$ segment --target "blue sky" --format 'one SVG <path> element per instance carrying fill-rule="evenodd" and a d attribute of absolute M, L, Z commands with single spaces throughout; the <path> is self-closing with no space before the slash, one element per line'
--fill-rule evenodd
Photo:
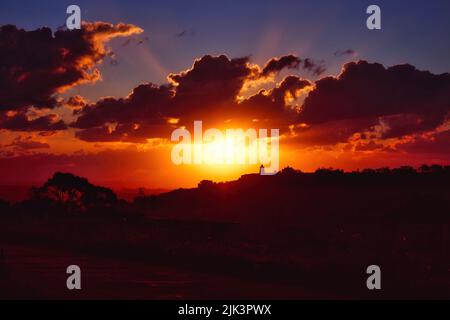
<path fill-rule="evenodd" d="M 78 92 L 92 99 L 107 95 L 123 96 L 139 83 L 148 82 L 163 83 L 168 72 L 178 72 L 191 66 L 194 59 L 205 54 L 226 54 L 232 57 L 252 55 L 252 61 L 262 64 L 270 57 L 291 53 L 324 61 L 327 67 L 327 74 L 337 74 L 343 63 L 354 58 L 333 56 L 336 50 L 352 49 L 358 52 L 358 58 L 380 62 L 388 66 L 401 63 L 410 63 L 419 68 L 441 73 L 450 71 L 450 1 L 366 1 L 362 0 L 328 1 L 321 0 L 309 1 L 157 1 L 138 1 L 134 0 L 120 1 L 18 1 L 0 2 L 0 24 L 13 24 L 28 30 L 43 26 L 49 26 L 54 30 L 65 23 L 65 9 L 70 4 L 77 4 L 82 8 L 82 20 L 132 23 L 143 28 L 148 41 L 139 46 L 135 43 L 123 47 L 124 39 L 116 39 L 111 44 L 115 52 L 118 64 L 114 66 L 106 62 L 101 68 L 104 81 L 95 85 L 95 90 L 89 86 L 77 87 Z M 369 4 L 378 4 L 382 11 L 382 30 L 369 31 L 365 25 L 366 15 L 365 10 Z M 184 37 L 175 36 L 186 30 Z"/>

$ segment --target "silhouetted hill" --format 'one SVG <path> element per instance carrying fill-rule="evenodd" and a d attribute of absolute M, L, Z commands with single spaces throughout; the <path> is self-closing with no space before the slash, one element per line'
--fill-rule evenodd
<path fill-rule="evenodd" d="M 450 167 L 434 166 L 430 167 L 424 166 L 417 170 L 407 166 L 390 170 L 385 168 L 375 170 L 369 169 L 356 172 L 343 172 L 342 170 L 320 169 L 313 173 L 303 173 L 287 167 L 274 176 L 263 176 L 256 174 L 243 175 L 236 181 L 217 183 L 210 181 L 201 181 L 197 188 L 176 190 L 156 196 L 135 198 L 135 204 L 149 215 L 168 218 L 217 220 L 249 223 L 308 224 L 320 221 L 324 218 L 341 220 L 367 218 L 374 215 L 389 215 L 390 220 L 402 218 L 408 221 L 426 219 L 447 219 L 447 215 L 450 211 L 449 203 L 450 195 Z"/>

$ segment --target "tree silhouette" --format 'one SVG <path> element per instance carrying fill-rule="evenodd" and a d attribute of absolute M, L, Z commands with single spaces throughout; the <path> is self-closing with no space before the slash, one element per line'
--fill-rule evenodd
<path fill-rule="evenodd" d="M 34 200 L 44 200 L 59 203 L 69 209 L 79 209 L 83 210 L 91 208 L 113 207 L 117 202 L 117 198 L 113 191 L 107 188 L 93 185 L 85 178 L 79 177 L 70 173 L 66 173 L 56 172 L 43 186 L 36 188 L 32 188 L 31 193 L 31 198 Z"/>
<path fill-rule="evenodd" d="M 205 190 L 213 188 L 215 184 L 213 181 L 209 180 L 203 180 L 198 183 L 198 188 L 201 189 Z"/>

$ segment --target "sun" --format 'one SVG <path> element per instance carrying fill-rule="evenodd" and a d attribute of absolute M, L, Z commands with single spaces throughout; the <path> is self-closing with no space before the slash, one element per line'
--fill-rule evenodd
<path fill-rule="evenodd" d="M 279 167 L 279 129 L 270 129 L 270 135 L 268 135 L 269 129 L 232 129 L 228 128 L 223 130 L 212 128 L 202 131 L 202 121 L 194 121 L 194 133 L 192 138 L 191 132 L 184 127 L 175 129 L 172 133 L 171 138 L 172 142 L 178 141 L 178 144 L 173 145 L 171 154 L 172 162 L 176 165 L 191 165 L 218 166 L 222 166 L 263 165 L 271 164 L 267 170 L 265 169 L 264 174 L 275 174 Z"/>

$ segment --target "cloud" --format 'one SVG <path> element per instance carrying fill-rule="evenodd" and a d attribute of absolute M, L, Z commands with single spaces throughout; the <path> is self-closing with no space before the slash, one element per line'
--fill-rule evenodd
<path fill-rule="evenodd" d="M 59 119 L 58 115 L 52 113 L 42 116 L 36 118 L 32 118 L 24 112 L 15 112 L 9 111 L 2 114 L 0 112 L 0 128 L 9 130 L 14 131 L 54 131 L 63 130 L 67 129 L 67 125 L 60 119 Z"/>
<path fill-rule="evenodd" d="M 3 146 L 7 147 L 11 146 L 26 150 L 39 149 L 46 149 L 51 148 L 49 144 L 33 140 L 33 136 L 29 136 L 21 137 L 23 136 L 18 136 L 13 140 L 11 144 Z"/>
<path fill-rule="evenodd" d="M 156 138 L 169 139 L 171 132 L 176 128 L 163 121 L 161 124 L 151 124 L 143 122 L 144 123 L 116 123 L 112 125 L 108 124 L 102 125 L 97 127 L 93 127 L 82 130 L 76 132 L 76 137 L 83 141 L 92 142 L 118 142 L 147 143 L 147 139 Z"/>
<path fill-rule="evenodd" d="M 262 90 L 256 94 L 242 101 L 238 106 L 240 116 L 249 119 L 259 119 L 260 124 L 266 127 L 279 128 L 283 127 L 287 128 L 290 124 L 294 123 L 297 116 L 298 110 L 293 102 L 301 95 L 302 90 L 313 85 L 310 81 L 294 76 L 288 76 L 275 86 L 277 87 L 270 90 Z"/>
<path fill-rule="evenodd" d="M 141 45 L 150 40 L 149 39 L 148 37 L 140 37 L 134 36 L 136 37 L 130 37 L 122 43 L 121 47 L 125 47 L 129 45 L 134 42 L 137 45 Z"/>
<path fill-rule="evenodd" d="M 359 151 L 363 152 L 368 151 L 376 151 L 383 150 L 384 146 L 385 145 L 381 144 L 375 142 L 371 140 L 372 141 L 365 142 L 361 142 L 356 144 L 355 147 L 355 151 L 359 152 Z"/>
<path fill-rule="evenodd" d="M 65 101 L 64 105 L 70 109 L 74 110 L 80 110 L 87 105 L 85 98 L 79 95 L 75 95 L 70 97 Z"/>
<path fill-rule="evenodd" d="M 317 62 L 309 58 L 307 58 L 303 60 L 303 69 L 308 71 L 314 75 L 315 76 L 319 76 L 323 74 L 326 70 L 326 68 L 323 62 Z"/>
<path fill-rule="evenodd" d="M 370 140 L 390 139 L 433 130 L 444 122 L 449 111 L 450 75 L 434 75 L 426 71 L 420 71 L 409 65 L 399 65 L 387 68 L 380 64 L 361 61 L 346 64 L 338 77 L 323 77 L 314 83 L 296 76 L 288 76 L 271 89 L 262 90 L 246 98 L 239 97 L 240 90 L 248 82 L 262 77 L 264 73 L 246 57 L 231 59 L 224 55 L 218 56 L 207 55 L 196 60 L 191 68 L 168 76 L 170 83 L 165 85 L 145 84 L 137 87 L 125 98 L 105 98 L 93 104 L 87 105 L 77 112 L 78 119 L 71 125 L 79 130 L 76 137 L 88 141 L 119 141 L 144 142 L 150 138 L 168 138 L 175 127 L 192 125 L 194 120 L 202 120 L 206 126 L 220 128 L 224 126 L 278 128 L 285 132 L 289 126 L 293 126 L 295 141 L 302 145 L 327 145 L 346 142 L 357 132 L 368 146 Z M 290 59 L 273 58 L 268 61 L 263 69 L 272 71 L 296 65 L 294 57 L 284 56 Z M 298 100 L 302 94 L 307 95 L 302 106 Z M 313 68 L 306 59 L 301 63 L 308 68 Z"/>
<path fill-rule="evenodd" d="M 261 75 L 265 77 L 278 73 L 282 70 L 286 68 L 291 69 L 299 69 L 300 67 L 316 76 L 320 76 L 326 69 L 323 62 L 317 62 L 310 58 L 301 59 L 293 54 L 279 57 L 279 58 L 275 57 L 269 60 L 265 65 L 261 73 Z"/>
<path fill-rule="evenodd" d="M 293 129 L 293 135 L 287 137 L 286 142 L 293 146 L 303 148 L 316 146 L 332 146 L 341 143 L 347 143 L 354 134 L 360 132 L 364 128 L 371 127 L 377 123 L 371 119 L 358 119 L 356 120 L 340 120 L 312 125 L 296 124 Z"/>
<path fill-rule="evenodd" d="M 176 94 L 174 98 L 175 107 L 180 114 L 186 111 L 190 113 L 195 113 L 194 107 L 198 110 L 202 110 L 218 104 L 231 103 L 235 101 L 238 94 L 246 81 L 258 77 L 259 68 L 250 64 L 248 57 L 230 59 L 224 55 L 216 56 L 206 55 L 201 58 L 196 60 L 191 68 L 182 72 L 169 74 L 168 79 L 176 88 Z"/>
<path fill-rule="evenodd" d="M 106 123 L 122 122 L 125 123 L 135 123 L 144 120 L 150 122 L 153 120 L 163 119 L 159 116 L 164 112 L 167 112 L 168 105 L 173 93 L 171 86 L 158 86 L 151 83 L 140 85 L 134 89 L 127 97 L 118 99 L 110 97 L 104 98 L 93 104 L 85 105 L 82 110 L 75 113 L 80 115 L 72 125 L 73 127 L 83 129 L 99 126 Z"/>
<path fill-rule="evenodd" d="M 46 27 L 31 31 L 20 29 L 12 25 L 0 26 L 0 60 L 2 64 L 0 71 L 0 111 L 17 110 L 23 110 L 30 107 L 41 108 L 53 108 L 57 106 L 55 94 L 82 83 L 94 82 L 100 78 L 100 72 L 95 67 L 111 52 L 105 46 L 106 42 L 116 37 L 125 36 L 141 33 L 143 30 L 134 25 L 121 23 L 115 25 L 103 22 L 83 23 L 81 30 L 59 30 L 54 33 Z"/>
<path fill-rule="evenodd" d="M 73 110 L 74 119 L 70 126 L 76 129 L 76 138 L 90 142 L 117 141 L 143 143 L 152 138 L 168 139 L 173 129 L 182 126 L 190 127 L 194 120 L 202 120 L 205 127 L 225 128 L 230 127 L 279 128 L 284 133 L 292 133 L 288 141 L 303 146 L 316 146 L 349 143 L 361 150 L 381 145 L 380 140 L 398 138 L 435 129 L 447 119 L 449 111 L 450 91 L 450 74 L 434 75 L 427 71 L 420 71 L 410 65 L 399 65 L 387 68 L 380 64 L 363 61 L 347 63 L 338 77 L 324 77 L 314 83 L 294 75 L 286 77 L 269 89 L 264 89 L 245 97 L 240 95 L 246 85 L 285 69 L 300 68 L 309 72 L 319 74 L 323 71 L 321 65 L 308 58 L 302 60 L 294 55 L 270 58 L 262 68 L 250 61 L 249 57 L 230 58 L 225 55 L 206 55 L 195 60 L 191 68 L 168 75 L 168 83 L 160 85 L 150 83 L 140 84 L 127 96 L 122 98 L 106 97 L 91 104 L 80 96 L 73 96 L 60 103 Z M 68 128 L 54 113 L 32 117 L 20 110 L 14 113 L 6 112 L 0 118 L 0 127 L 11 130 L 51 132 Z M 110 37 L 107 26 L 91 26 L 97 37 L 104 39 Z M 358 142 L 348 140 L 356 134 L 361 138 Z M 103 58 L 107 51 L 103 48 Z"/>
<path fill-rule="evenodd" d="M 191 36 L 191 37 L 195 35 L 195 30 L 193 29 L 186 29 L 176 34 L 175 33 L 175 37 L 180 38 Z"/>
<path fill-rule="evenodd" d="M 222 127 L 226 124 L 240 126 L 244 124 L 254 126 L 260 125 L 269 126 L 286 127 L 296 119 L 297 113 L 295 101 L 300 95 L 302 90 L 311 85 L 309 81 L 293 76 L 286 77 L 271 90 L 263 90 L 246 99 L 239 100 L 238 96 L 245 83 L 261 76 L 259 67 L 250 63 L 248 57 L 231 59 L 224 55 L 216 56 L 207 55 L 195 61 L 192 67 L 182 72 L 169 74 L 168 78 L 171 83 L 164 85 L 146 84 L 138 86 L 126 98 L 105 98 L 94 104 L 87 105 L 75 114 L 79 116 L 72 126 L 78 129 L 77 137 L 86 141 L 123 141 L 144 142 L 149 138 L 169 138 L 172 130 L 180 126 L 191 127 L 194 120 L 202 120 L 207 126 Z"/>
<path fill-rule="evenodd" d="M 445 159 L 447 163 L 450 163 L 449 151 L 450 149 L 450 130 L 446 130 L 418 136 L 404 143 L 399 144 L 395 147 L 400 151 L 405 151 L 409 153 L 419 153 L 434 157 L 438 156 L 442 159 Z"/>
<path fill-rule="evenodd" d="M 427 71 L 420 71 L 410 65 L 398 65 L 387 68 L 380 64 L 363 61 L 347 63 L 338 77 L 326 77 L 319 80 L 315 83 L 315 89 L 310 92 L 303 105 L 298 121 L 314 125 L 345 120 L 359 121 L 361 119 L 368 119 L 373 121 L 373 126 L 358 129 L 376 131 L 378 137 L 383 139 L 403 136 L 409 134 L 433 130 L 444 122 L 450 111 L 450 74 L 446 73 L 438 75 L 433 74 Z"/>
<path fill-rule="evenodd" d="M 79 117 L 71 126 L 85 130 L 77 132 L 77 137 L 89 141 L 145 141 L 145 138 L 169 137 L 174 124 L 169 121 L 176 119 L 181 119 L 178 125 L 191 122 L 195 119 L 204 120 L 213 116 L 228 119 L 226 114 L 231 115 L 232 106 L 236 105 L 236 98 L 246 79 L 252 77 L 260 71 L 251 66 L 247 57 L 231 59 L 223 55 L 214 57 L 207 55 L 195 61 L 192 68 L 178 73 L 168 74 L 169 84 L 159 86 L 151 83 L 139 85 L 126 98 L 104 98 L 94 104 L 87 105 L 78 113 Z"/>
<path fill-rule="evenodd" d="M 347 49 L 343 50 L 339 50 L 335 51 L 334 56 L 340 57 L 345 56 L 349 56 L 354 57 L 358 56 L 358 54 L 355 50 L 351 49 Z"/>
<path fill-rule="evenodd" d="M 294 55 L 290 54 L 290 55 L 283 56 L 279 58 L 273 57 L 275 58 L 270 59 L 265 65 L 262 71 L 262 76 L 267 76 L 271 74 L 280 72 L 281 70 L 285 68 L 294 69 L 298 69 L 301 62 L 301 59 Z"/>
<path fill-rule="evenodd" d="M 122 141 L 145 142 L 147 138 L 163 137 L 169 137 L 171 128 L 167 118 L 163 115 L 169 114 L 173 95 L 174 94 L 172 86 L 168 85 L 158 86 L 150 83 L 140 85 L 134 89 L 127 97 L 118 99 L 114 98 L 104 98 L 93 104 L 89 104 L 74 113 L 80 116 L 71 125 L 72 127 L 83 130 L 77 132 L 77 137 L 86 141 Z"/>

